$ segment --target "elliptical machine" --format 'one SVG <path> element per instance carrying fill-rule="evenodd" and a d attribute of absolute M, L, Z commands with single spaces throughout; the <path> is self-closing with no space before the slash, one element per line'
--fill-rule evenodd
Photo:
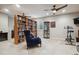
<path fill-rule="evenodd" d="M 72 37 L 72 33 L 74 32 L 72 27 L 71 26 L 67 26 L 66 30 L 67 28 L 67 38 L 64 40 L 67 41 L 69 45 L 73 45 L 73 41 L 74 39 Z"/>

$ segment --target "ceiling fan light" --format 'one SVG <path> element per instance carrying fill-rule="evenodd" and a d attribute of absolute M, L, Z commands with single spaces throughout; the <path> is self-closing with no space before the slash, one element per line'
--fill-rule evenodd
<path fill-rule="evenodd" d="M 4 9 L 4 11 L 8 12 L 9 10 L 8 9 Z"/>
<path fill-rule="evenodd" d="M 61 11 L 63 12 L 63 13 L 67 11 L 65 9 Z"/>
<path fill-rule="evenodd" d="M 56 10 L 53 10 L 53 13 L 56 13 Z"/>
<path fill-rule="evenodd" d="M 46 13 L 46 15 L 49 15 L 49 13 Z"/>

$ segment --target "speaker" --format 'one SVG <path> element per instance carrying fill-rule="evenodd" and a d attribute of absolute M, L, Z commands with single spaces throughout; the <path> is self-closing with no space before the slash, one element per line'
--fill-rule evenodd
<path fill-rule="evenodd" d="M 79 16 L 78 18 L 74 18 L 74 24 L 79 24 Z"/>

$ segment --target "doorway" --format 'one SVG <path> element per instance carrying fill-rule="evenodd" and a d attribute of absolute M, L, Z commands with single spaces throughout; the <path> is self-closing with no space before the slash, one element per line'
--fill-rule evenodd
<path fill-rule="evenodd" d="M 45 23 L 44 21 L 44 29 L 43 33 L 44 31 L 43 37 L 47 39 L 51 38 L 50 37 L 50 33 L 49 26 L 50 22 L 46 21 Z"/>

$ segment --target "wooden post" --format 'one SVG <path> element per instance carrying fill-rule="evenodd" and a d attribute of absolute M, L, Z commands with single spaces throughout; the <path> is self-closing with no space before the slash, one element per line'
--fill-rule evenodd
<path fill-rule="evenodd" d="M 17 19 L 17 15 L 15 15 L 14 18 L 14 43 L 17 44 L 18 44 L 19 37 L 18 34 L 18 28 Z"/>

